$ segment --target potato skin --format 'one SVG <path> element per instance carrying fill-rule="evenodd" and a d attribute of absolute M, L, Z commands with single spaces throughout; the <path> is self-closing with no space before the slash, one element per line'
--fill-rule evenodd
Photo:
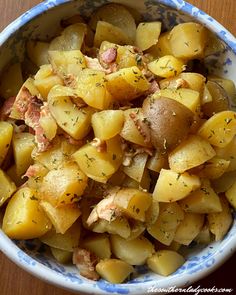
<path fill-rule="evenodd" d="M 144 115 L 146 119 L 151 130 L 151 140 L 153 145 L 157 150 L 164 151 L 171 150 L 181 142 L 188 134 L 193 123 L 194 119 L 194 114 L 186 107 L 180 103 L 174 100 L 165 97 L 161 97 L 156 99 L 148 97 L 150 98 L 145 99 L 142 106 Z"/>

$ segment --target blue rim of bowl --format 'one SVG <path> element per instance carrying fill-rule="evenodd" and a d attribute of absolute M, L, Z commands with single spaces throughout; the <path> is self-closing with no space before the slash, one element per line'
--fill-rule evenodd
<path fill-rule="evenodd" d="M 25 270 L 33 274 L 43 280 L 71 291 L 77 291 L 95 294 L 105 294 L 103 289 L 98 289 L 97 282 L 92 282 L 88 280 L 88 284 L 85 285 L 72 283 L 63 276 L 60 276 L 61 280 L 58 280 L 55 272 L 42 264 L 32 259 L 32 258 L 21 250 L 0 230 L 0 250 L 11 260 Z M 197 16 L 198 20 L 214 31 L 236 55 L 236 38 L 218 22 L 207 14 L 194 6 L 182 0 L 157 0 L 156 2 L 184 12 L 188 15 Z M 0 47 L 19 29 L 36 17 L 49 10 L 57 6 L 77 0 L 47 0 L 30 9 L 6 27 L 0 34 Z M 223 240 L 220 248 L 214 252 L 213 257 L 217 255 L 217 261 L 210 267 L 194 274 L 193 278 L 189 278 L 188 284 L 191 284 L 209 274 L 217 268 L 235 252 L 236 248 L 236 235 L 225 242 Z M 149 288 L 153 287 L 154 281 L 137 284 L 139 285 L 133 284 L 112 285 L 111 293 L 121 294 L 125 294 L 130 292 L 134 295 L 140 295 L 145 293 Z M 172 286 L 180 287 L 186 284 L 186 277 L 181 277 L 181 275 L 171 281 Z M 24 253 L 24 258 L 20 260 L 19 257 L 19 251 Z M 3 246 L 4 244 L 8 244 L 8 249 L 6 250 Z M 28 261 L 32 260 L 32 263 L 21 263 Z"/>

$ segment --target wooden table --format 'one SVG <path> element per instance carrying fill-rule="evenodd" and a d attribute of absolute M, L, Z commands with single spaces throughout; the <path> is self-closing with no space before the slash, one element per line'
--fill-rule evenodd
<path fill-rule="evenodd" d="M 34 295 L 72 295 L 72 293 L 67 292 L 45 283 L 35 278 L 19 268 L 0 253 L 0 294 L 5 295 L 25 295 L 29 294 Z M 197 6 L 211 15 L 221 23 L 235 35 L 236 35 L 236 24 L 235 20 L 236 10 L 236 0 L 189 0 L 189 2 Z M 233 257 L 214 273 L 203 280 L 193 285 L 196 287 L 199 285 L 205 288 L 214 286 L 220 288 L 234 288 L 234 292 L 230 294 L 236 294 L 236 285 L 235 276 L 236 254 Z M 0 0 L 0 9 L 1 13 L 0 24 L 0 30 L 1 30 L 14 19 L 22 13 L 40 2 L 39 0 Z"/>

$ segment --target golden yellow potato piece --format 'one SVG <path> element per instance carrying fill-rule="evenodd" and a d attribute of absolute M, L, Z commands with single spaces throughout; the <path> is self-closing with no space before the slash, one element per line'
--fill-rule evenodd
<path fill-rule="evenodd" d="M 2 206 L 5 201 L 10 198 L 12 194 L 16 191 L 16 186 L 15 184 L 10 178 L 4 171 L 0 169 L 0 206 Z"/>
<path fill-rule="evenodd" d="M 33 63 L 39 67 L 48 63 L 48 57 L 49 43 L 40 41 L 29 40 L 26 45 L 27 54 L 29 58 Z"/>
<path fill-rule="evenodd" d="M 13 133 L 13 128 L 12 124 L 11 124 L 7 122 L 0 121 L 0 168 L 7 154 L 10 147 L 11 142 Z"/>
<path fill-rule="evenodd" d="M 52 247 L 50 247 L 50 249 L 52 253 L 52 254 L 56 260 L 60 263 L 64 264 L 68 263 L 72 261 L 72 252 L 67 251 L 59 249 Z"/>
<path fill-rule="evenodd" d="M 105 234 L 92 234 L 87 237 L 83 239 L 82 243 L 82 247 L 90 251 L 95 254 L 97 254 L 95 255 L 101 259 L 111 258 L 111 248 L 109 238 L 109 236 Z"/>
<path fill-rule="evenodd" d="M 34 190 L 27 187 L 23 187 L 15 193 L 11 199 L 8 204 L 4 215 L 2 229 L 10 238 L 15 239 L 30 239 L 37 238 L 43 235 L 50 230 L 52 225 L 50 221 L 47 217 L 43 210 L 40 208 L 38 196 Z"/>
<path fill-rule="evenodd" d="M 161 30 L 161 22 L 140 22 L 136 30 L 136 46 L 140 48 L 142 51 L 146 50 L 157 43 Z"/>

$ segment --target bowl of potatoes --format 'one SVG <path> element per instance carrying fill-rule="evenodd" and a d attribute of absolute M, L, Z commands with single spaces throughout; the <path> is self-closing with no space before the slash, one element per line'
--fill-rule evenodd
<path fill-rule="evenodd" d="M 37 277 L 63 288 L 83 294 L 140 294 L 168 292 L 170 287 L 186 287 L 210 273 L 224 262 L 236 249 L 236 105 L 235 71 L 236 55 L 236 39 L 211 17 L 182 0 L 92 1 L 47 0 L 30 10 L 7 27 L 0 35 L 0 225 L 0 249 L 14 262 Z"/>

